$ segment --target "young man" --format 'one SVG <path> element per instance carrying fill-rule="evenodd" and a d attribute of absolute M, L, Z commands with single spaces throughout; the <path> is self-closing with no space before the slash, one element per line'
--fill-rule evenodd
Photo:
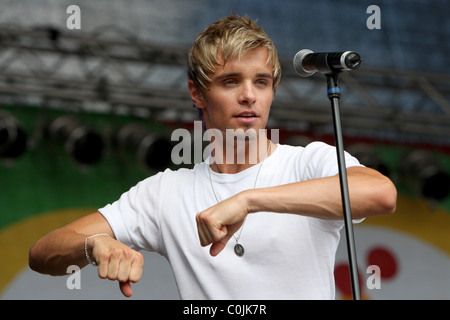
<path fill-rule="evenodd" d="M 190 169 L 166 170 L 139 183 L 121 196 L 119 200 L 42 238 L 30 250 L 30 267 L 36 271 L 54 275 L 65 274 L 68 265 L 84 266 L 91 260 L 98 264 L 99 277 L 119 281 L 124 296 L 132 295 L 130 283 L 138 281 L 142 275 L 143 257 L 137 250 L 157 251 L 169 260 L 182 299 L 334 299 L 334 258 L 339 239 L 339 230 L 343 227 L 341 199 L 335 148 L 316 141 L 304 148 L 271 143 L 264 131 L 276 87 L 280 80 L 281 71 L 275 47 L 264 31 L 248 18 L 233 15 L 214 23 L 199 35 L 189 55 L 189 89 L 194 105 L 201 110 L 206 128 L 215 130 L 211 157 Z M 346 158 L 352 213 L 355 219 L 394 212 L 396 204 L 396 189 L 389 179 L 375 171 L 360 165 L 356 159 L 346 153 Z M 237 161 L 238 152 L 244 152 L 244 161 Z"/>

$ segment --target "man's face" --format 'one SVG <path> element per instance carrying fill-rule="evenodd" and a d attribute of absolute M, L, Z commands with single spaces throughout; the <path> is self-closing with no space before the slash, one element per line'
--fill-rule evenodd
<path fill-rule="evenodd" d="M 224 133 L 226 129 L 241 129 L 245 130 L 252 129 L 259 133 L 259 129 L 264 129 L 267 123 L 269 113 L 274 93 L 273 86 L 272 65 L 267 64 L 268 52 L 266 48 L 261 47 L 247 52 L 239 59 L 232 60 L 223 65 L 217 67 L 214 73 L 210 75 L 211 81 L 206 92 L 199 96 L 196 102 L 197 107 L 202 108 L 205 121 L 208 129 L 213 128 L 218 129 Z"/>

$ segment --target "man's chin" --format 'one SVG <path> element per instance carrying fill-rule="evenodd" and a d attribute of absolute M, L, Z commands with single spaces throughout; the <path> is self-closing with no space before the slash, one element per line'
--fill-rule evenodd
<path fill-rule="evenodd" d="M 257 139 L 259 135 L 259 129 L 255 129 L 251 127 L 240 127 L 236 129 L 227 129 L 225 135 L 228 142 L 228 140 L 247 141 L 252 141 Z"/>

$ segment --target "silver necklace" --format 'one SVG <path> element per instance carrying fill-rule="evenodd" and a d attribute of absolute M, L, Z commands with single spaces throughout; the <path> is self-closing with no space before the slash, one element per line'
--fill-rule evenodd
<path fill-rule="evenodd" d="M 237 237 L 234 233 L 233 237 L 235 238 L 236 243 L 234 247 L 234 251 L 236 255 L 240 257 L 243 256 L 245 251 L 244 248 L 239 242 L 245 223 L 247 219 L 247 215 L 244 220 L 243 224 L 240 229 L 239 233 Z M 269 146 L 267 150 L 266 154 L 263 160 L 260 164 L 258 168 L 257 174 L 255 180 L 253 189 L 255 189 L 258 180 L 259 174 L 264 162 L 266 159 L 269 153 L 271 148 L 271 144 L 269 140 Z M 211 172 L 212 170 L 210 166 L 209 169 L 209 176 L 212 190 L 218 204 L 220 201 L 215 190 L 212 179 Z M 218 168 L 221 173 L 220 167 L 217 165 Z"/>

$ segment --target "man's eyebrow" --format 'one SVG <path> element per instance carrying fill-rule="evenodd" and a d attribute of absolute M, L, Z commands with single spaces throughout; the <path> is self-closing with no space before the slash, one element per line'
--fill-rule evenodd
<path fill-rule="evenodd" d="M 220 80 L 221 79 L 236 77 L 242 76 L 242 73 L 236 72 L 232 72 L 230 73 L 226 73 L 219 75 L 216 77 L 215 78 Z M 272 74 L 266 73 L 257 73 L 256 76 L 258 78 L 268 78 L 272 79 L 273 78 Z"/>
<path fill-rule="evenodd" d="M 259 73 L 255 75 L 257 76 L 255 77 L 262 78 L 271 78 L 272 80 L 273 76 L 274 75 L 267 73 Z"/>
<path fill-rule="evenodd" d="M 219 75 L 216 77 L 214 78 L 219 79 L 223 79 L 231 77 L 238 77 L 242 75 L 242 73 L 233 72 L 231 73 L 226 73 Z"/>

